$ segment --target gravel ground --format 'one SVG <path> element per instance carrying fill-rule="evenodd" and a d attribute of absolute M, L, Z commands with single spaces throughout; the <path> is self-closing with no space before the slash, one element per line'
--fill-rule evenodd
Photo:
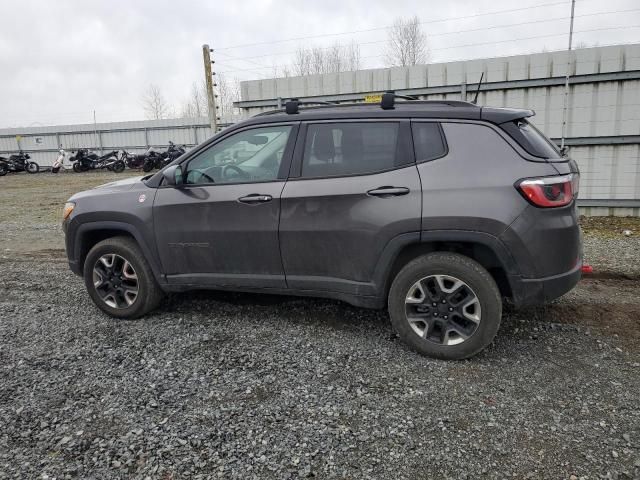
<path fill-rule="evenodd" d="M 167 299 L 156 313 L 138 321 L 114 321 L 92 306 L 80 279 L 70 274 L 57 243 L 58 226 L 39 217 L 22 223 L 0 219 L 0 437 L 0 478 L 143 478 L 160 479 L 203 478 L 338 478 L 342 479 L 493 478 L 640 478 L 640 289 L 635 269 L 640 260 L 637 237 L 622 237 L 612 228 L 607 236 L 588 231 L 584 247 L 598 274 L 552 305 L 506 313 L 495 344 L 474 359 L 461 362 L 443 362 L 422 357 L 407 349 L 391 330 L 386 313 L 354 308 L 335 301 L 205 292 L 176 295 Z M 24 247 L 23 238 L 39 238 L 35 248 Z"/>
<path fill-rule="evenodd" d="M 613 286 L 602 280 L 581 288 L 553 306 L 507 314 L 494 346 L 473 360 L 450 363 L 423 358 L 410 351 L 393 335 L 384 312 L 361 310 L 330 301 L 212 293 L 178 295 L 167 300 L 157 313 L 139 321 L 120 322 L 107 318 L 91 305 L 79 279 L 70 274 L 62 260 L 28 258 L 0 262 L 3 280 L 0 322 L 0 478 L 211 478 L 475 478 L 568 478 L 572 475 L 587 478 L 637 478 L 640 473 L 640 357 L 636 342 L 626 344 L 616 331 L 609 334 L 578 318 L 569 323 L 563 314 L 588 300 L 598 306 L 597 286 L 602 300 Z M 636 281 L 621 280 L 623 292 L 637 318 L 640 312 Z"/>

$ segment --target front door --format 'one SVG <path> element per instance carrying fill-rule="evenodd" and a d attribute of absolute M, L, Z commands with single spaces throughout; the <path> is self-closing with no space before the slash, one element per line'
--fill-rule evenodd
<path fill-rule="evenodd" d="M 279 250 L 278 233 L 281 194 L 289 166 L 289 160 L 297 129 L 296 124 L 279 124 L 245 129 L 230 134 L 182 164 L 184 184 L 178 187 L 160 187 L 154 201 L 154 225 L 159 253 L 169 283 L 193 285 L 284 288 L 286 284 Z"/>

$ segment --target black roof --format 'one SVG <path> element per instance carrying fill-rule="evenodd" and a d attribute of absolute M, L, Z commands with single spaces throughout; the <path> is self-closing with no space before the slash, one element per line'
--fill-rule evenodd
<path fill-rule="evenodd" d="M 298 113 L 286 113 L 285 108 L 261 113 L 242 123 L 245 124 L 254 124 L 299 120 L 364 119 L 405 118 L 429 118 L 483 120 L 498 124 L 531 116 L 536 113 L 531 110 L 507 108 L 483 107 L 468 102 L 443 100 L 439 101 L 428 101 L 413 100 L 396 102 L 393 109 L 383 109 L 378 103 L 356 103 L 300 107 Z"/>

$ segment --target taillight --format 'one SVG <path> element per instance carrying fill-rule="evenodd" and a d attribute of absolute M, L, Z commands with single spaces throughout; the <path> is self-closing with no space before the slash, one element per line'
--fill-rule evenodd
<path fill-rule="evenodd" d="M 526 179 L 521 181 L 517 184 L 517 188 L 526 199 L 535 206 L 545 208 L 566 206 L 571 203 L 576 196 L 578 191 L 579 177 L 578 173 L 559 176 Z"/>

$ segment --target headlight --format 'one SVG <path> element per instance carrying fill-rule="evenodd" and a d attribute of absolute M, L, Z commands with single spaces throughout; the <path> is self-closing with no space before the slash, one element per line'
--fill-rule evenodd
<path fill-rule="evenodd" d="M 75 207 L 75 203 L 73 202 L 68 202 L 64 204 L 63 215 L 63 220 L 65 220 L 70 216 L 73 211 Z"/>

